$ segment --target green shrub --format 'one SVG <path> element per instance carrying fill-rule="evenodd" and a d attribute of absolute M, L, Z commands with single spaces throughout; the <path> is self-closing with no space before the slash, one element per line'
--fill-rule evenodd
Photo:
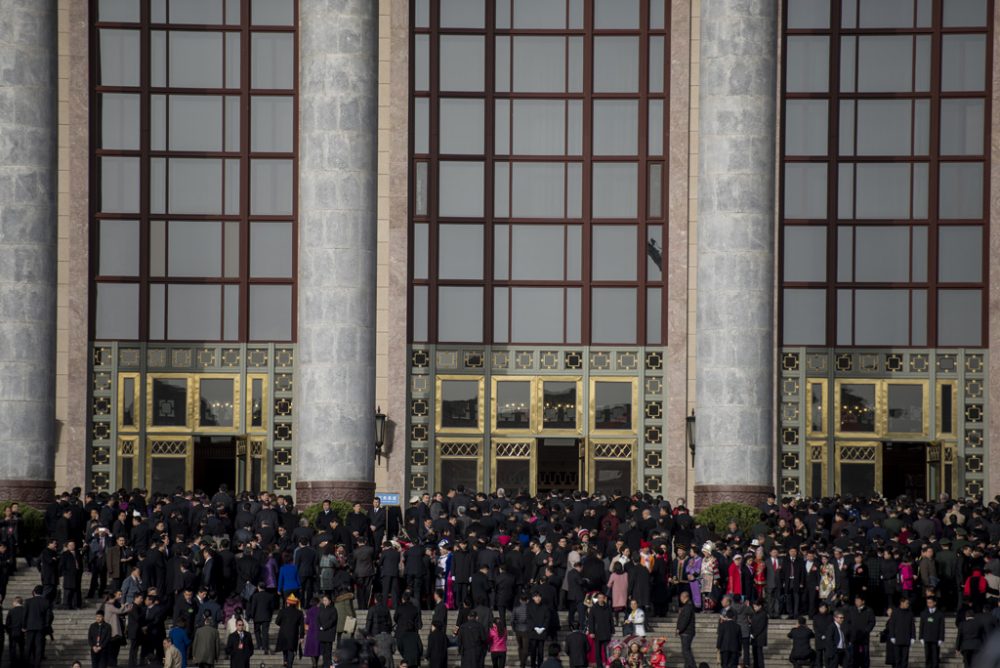
<path fill-rule="evenodd" d="M 19 556 L 29 556 L 34 557 L 38 555 L 43 547 L 46 533 L 44 512 L 24 503 L 19 503 L 21 516 L 21 523 L 19 541 Z M 5 501 L 0 504 L 0 519 L 4 510 L 17 501 Z"/>
<path fill-rule="evenodd" d="M 340 518 L 342 524 L 344 523 L 347 516 L 352 510 L 352 504 L 342 501 L 331 501 L 331 508 Z M 302 515 L 308 519 L 310 524 L 314 526 L 317 518 L 322 510 L 322 503 L 317 503 L 303 510 Z"/>
<path fill-rule="evenodd" d="M 732 502 L 724 502 L 707 507 L 696 515 L 696 520 L 702 525 L 715 532 L 724 532 L 730 521 L 735 519 L 740 529 L 745 532 L 750 530 L 760 519 L 761 511 L 754 507 L 744 504 Z"/>

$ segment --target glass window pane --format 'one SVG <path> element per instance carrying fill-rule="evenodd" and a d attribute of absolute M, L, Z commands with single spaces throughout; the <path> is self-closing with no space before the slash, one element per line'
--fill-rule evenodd
<path fill-rule="evenodd" d="M 293 26 L 295 21 L 294 6 L 294 0 L 251 0 L 251 22 L 256 25 L 276 25 Z"/>
<path fill-rule="evenodd" d="M 223 84 L 223 34 L 210 32 L 170 31 L 168 35 L 169 45 L 169 85 L 173 87 L 206 88 L 221 88 Z"/>
<path fill-rule="evenodd" d="M 984 123 L 985 101 L 981 99 L 959 99 L 941 99 L 941 128 L 940 151 L 942 155 L 982 155 L 984 151 Z"/>
<path fill-rule="evenodd" d="M 582 263 L 582 226 L 578 225 L 571 225 L 567 227 L 566 258 L 566 279 L 571 281 L 580 280 Z"/>
<path fill-rule="evenodd" d="M 430 25 L 430 0 L 415 0 L 414 4 L 415 8 L 415 13 L 414 26 L 420 28 L 428 28 Z"/>
<path fill-rule="evenodd" d="M 564 228 L 560 225 L 513 225 L 511 229 L 511 280 L 563 280 Z"/>
<path fill-rule="evenodd" d="M 442 160 L 439 164 L 439 215 L 445 217 L 482 217 L 484 197 L 484 163 L 477 161 L 453 162 Z"/>
<path fill-rule="evenodd" d="M 913 282 L 923 282 L 927 280 L 928 251 L 928 232 L 927 227 L 921 226 L 911 228 L 912 266 L 911 270 Z"/>
<path fill-rule="evenodd" d="M 173 24 L 223 24 L 223 10 L 221 0 L 169 0 L 169 21 Z"/>
<path fill-rule="evenodd" d="M 839 155 L 850 156 L 854 155 L 855 135 L 855 128 L 856 100 L 841 100 L 839 114 Z"/>
<path fill-rule="evenodd" d="M 566 88 L 566 43 L 564 37 L 544 36 L 514 36 L 513 41 L 513 82 L 512 91 L 517 92 L 564 92 Z M 499 53 L 497 59 L 499 64 Z"/>
<path fill-rule="evenodd" d="M 512 164 L 512 217 L 542 217 L 547 218 L 562 217 L 564 212 L 565 168 L 563 163 L 518 162 Z"/>
<path fill-rule="evenodd" d="M 437 487 L 447 490 L 463 487 L 468 490 L 472 490 L 478 488 L 478 470 L 480 465 L 478 460 L 468 459 L 459 459 L 443 458 L 441 462 L 441 479 L 437 481 Z"/>
<path fill-rule="evenodd" d="M 249 338 L 254 341 L 291 341 L 292 323 L 292 287 L 287 285 L 251 285 L 249 289 Z"/>
<path fill-rule="evenodd" d="M 582 218 L 582 202 L 583 198 L 582 189 L 582 178 L 583 164 L 580 162 L 572 162 L 567 164 L 566 170 L 567 174 L 567 190 L 566 199 L 567 203 L 566 218 Z"/>
<path fill-rule="evenodd" d="M 593 461 L 595 482 L 593 494 L 609 497 L 620 494 L 624 489 L 632 489 L 634 485 L 632 479 L 632 465 L 630 461 L 626 460 L 599 459 Z"/>
<path fill-rule="evenodd" d="M 152 150 L 166 150 L 167 122 L 166 99 L 166 95 L 151 95 L 150 100 L 150 141 Z"/>
<path fill-rule="evenodd" d="M 581 340 L 582 316 L 582 290 L 579 288 L 566 288 L 566 343 L 579 343 Z"/>
<path fill-rule="evenodd" d="M 639 76 L 639 38 L 624 36 L 595 36 L 593 40 L 593 90 L 598 93 L 613 92 L 638 92 Z"/>
<path fill-rule="evenodd" d="M 502 288 L 494 288 L 494 296 L 493 343 L 507 343 L 509 340 L 509 288 L 504 287 Z"/>
<path fill-rule="evenodd" d="M 165 213 L 167 196 L 166 189 L 166 177 L 167 167 L 165 158 L 150 158 L 150 211 L 153 213 Z"/>
<path fill-rule="evenodd" d="M 135 284 L 97 283 L 96 290 L 95 337 L 99 340 L 133 340 L 139 338 L 139 286 Z"/>
<path fill-rule="evenodd" d="M 785 176 L 784 217 L 788 219 L 808 219 L 825 218 L 827 209 L 827 165 L 823 163 L 785 163 Z"/>
<path fill-rule="evenodd" d="M 581 93 L 583 90 L 583 36 L 572 36 L 568 38 L 568 60 L 567 67 L 568 73 L 567 92 L 574 93 Z"/>
<path fill-rule="evenodd" d="M 412 243 L 413 251 L 413 271 L 415 279 L 425 279 L 428 277 L 429 255 L 429 225 L 425 223 L 414 224 L 414 238 Z"/>
<path fill-rule="evenodd" d="M 836 324 L 837 334 L 837 345 L 853 345 L 853 290 L 842 289 L 837 291 L 837 320 Z"/>
<path fill-rule="evenodd" d="M 827 155 L 828 120 L 828 102 L 824 100 L 800 100 L 790 99 L 785 102 L 785 154 L 791 156 Z"/>
<path fill-rule="evenodd" d="M 104 22 L 129 22 L 136 23 L 140 21 L 140 4 L 134 0 L 99 0 L 98 7 L 98 20 Z"/>
<path fill-rule="evenodd" d="M 425 91 L 429 90 L 430 75 L 429 70 L 429 35 L 414 35 L 414 89 L 418 91 Z"/>
<path fill-rule="evenodd" d="M 596 29 L 639 29 L 639 0 L 595 0 L 594 9 L 594 23 Z"/>
<path fill-rule="evenodd" d="M 650 163 L 648 167 L 649 176 L 648 185 L 648 216 L 651 218 L 661 218 L 663 214 L 662 209 L 663 185 L 662 173 L 663 167 L 661 163 Z"/>
<path fill-rule="evenodd" d="M 912 90 L 913 56 L 913 37 L 908 36 L 862 36 L 858 38 L 858 92 L 900 92 Z"/>
<path fill-rule="evenodd" d="M 845 432 L 874 432 L 876 420 L 876 386 L 872 384 L 845 384 L 840 385 L 840 403 L 839 430 Z"/>
<path fill-rule="evenodd" d="M 291 89 L 294 84 L 294 36 L 290 33 L 256 33 L 251 33 L 251 87 L 258 89 Z"/>
<path fill-rule="evenodd" d="M 662 279 L 662 267 L 664 260 L 662 236 L 663 232 L 663 228 L 658 225 L 649 225 L 646 230 L 647 238 L 646 242 L 647 270 L 647 281 L 658 281 Z"/>
<path fill-rule="evenodd" d="M 592 229 L 592 280 L 636 281 L 637 227 L 633 225 L 593 225 Z"/>
<path fill-rule="evenodd" d="M 940 163 L 940 174 L 939 195 L 940 199 L 939 214 L 942 219 L 979 219 L 983 217 L 983 163 Z"/>
<path fill-rule="evenodd" d="M 784 227 L 783 268 L 784 280 L 790 282 L 826 282 L 827 227 L 812 226 L 796 226 Z"/>
<path fill-rule="evenodd" d="M 528 155 L 561 155 L 565 153 L 565 121 L 566 107 L 564 101 L 548 100 L 513 100 L 511 108 L 513 140 L 513 153 Z"/>
<path fill-rule="evenodd" d="M 942 35 L 941 91 L 983 91 L 985 87 L 986 61 L 986 35 Z"/>
<path fill-rule="evenodd" d="M 649 17 L 649 25 L 650 29 L 655 30 L 663 29 L 665 26 L 665 0 L 650 0 Z"/>
<path fill-rule="evenodd" d="M 842 226 L 837 229 L 838 234 L 837 245 L 837 280 L 843 282 L 849 282 L 853 281 L 853 227 Z"/>
<path fill-rule="evenodd" d="M 225 184 L 224 199 L 224 213 L 228 215 L 234 215 L 239 213 L 240 201 L 240 163 L 239 159 L 226 159 L 224 162 L 224 180 Z"/>
<path fill-rule="evenodd" d="M 867 226 L 857 226 L 855 230 L 855 280 L 859 282 L 908 282 L 910 278 L 909 268 L 910 240 L 909 229 L 905 227 Z"/>
<path fill-rule="evenodd" d="M 987 25 L 987 0 L 944 0 L 942 26 L 947 27 L 983 27 Z"/>
<path fill-rule="evenodd" d="M 638 148 L 638 100 L 593 100 L 593 155 L 636 155 Z"/>
<path fill-rule="evenodd" d="M 257 152 L 290 152 L 294 150 L 293 139 L 294 101 L 292 97 L 278 96 L 251 96 L 251 150 Z"/>
<path fill-rule="evenodd" d="M 810 431 L 822 433 L 825 429 L 823 398 L 824 383 L 813 383 L 809 385 L 810 389 Z"/>
<path fill-rule="evenodd" d="M 192 221 L 170 221 L 168 233 L 168 275 L 176 277 L 217 277 L 222 275 L 222 225 L 218 222 Z"/>
<path fill-rule="evenodd" d="M 938 228 L 939 234 L 938 256 L 939 282 L 978 282 L 982 281 L 983 228 L 979 226 L 942 226 Z"/>
<path fill-rule="evenodd" d="M 647 288 L 646 316 L 646 345 L 660 345 L 662 342 L 662 322 L 661 318 L 662 310 L 662 288 Z"/>
<path fill-rule="evenodd" d="M 888 431 L 894 433 L 923 433 L 923 389 L 922 385 L 900 384 L 889 384 L 887 393 L 888 403 L 887 409 L 888 421 Z"/>
<path fill-rule="evenodd" d="M 183 378 L 154 378 L 152 382 L 152 396 L 153 412 L 151 418 L 154 426 L 187 426 L 187 401 L 188 381 Z"/>
<path fill-rule="evenodd" d="M 982 346 L 982 294 L 980 290 L 938 290 L 938 346 Z"/>
<path fill-rule="evenodd" d="M 788 36 L 787 41 L 786 70 L 786 91 L 791 92 L 826 92 L 829 88 L 829 37 L 823 36 Z"/>
<path fill-rule="evenodd" d="M 494 169 L 494 218 L 506 218 L 510 216 L 510 177 L 511 163 L 507 162 L 496 162 Z"/>
<path fill-rule="evenodd" d="M 292 215 L 292 160 L 252 160 L 250 172 L 250 207 L 252 215 Z"/>
<path fill-rule="evenodd" d="M 830 0 L 796 0 L 787 4 L 787 20 L 789 29 L 824 29 L 829 28 L 830 20 Z"/>
<path fill-rule="evenodd" d="M 841 40 L 840 75 L 840 90 L 844 92 L 854 92 L 856 84 L 856 56 L 857 38 L 854 36 L 843 36 Z M 851 3 L 844 3 L 848 5 Z"/>
<path fill-rule="evenodd" d="M 927 344 L 927 290 L 913 290 L 911 293 L 911 339 L 910 344 L 914 346 L 922 346 Z"/>
<path fill-rule="evenodd" d="M 167 339 L 174 340 L 212 341 L 221 339 L 222 306 L 221 301 L 222 290 L 220 285 L 182 284 L 172 284 L 167 287 Z"/>
<path fill-rule="evenodd" d="M 635 218 L 637 214 L 637 163 L 593 163 L 592 213 L 595 218 Z"/>
<path fill-rule="evenodd" d="M 149 286 L 149 338 L 152 340 L 164 340 L 166 336 L 165 320 L 166 316 L 166 285 L 162 284 L 153 284 Z"/>
<path fill-rule="evenodd" d="M 222 161 L 215 159 L 181 158 L 172 158 L 168 161 L 169 183 L 168 205 L 170 213 L 189 214 L 207 214 L 220 213 L 222 206 Z"/>
<path fill-rule="evenodd" d="M 929 164 L 925 163 L 913 163 L 912 207 L 912 217 L 916 219 L 926 219 L 928 216 Z"/>
<path fill-rule="evenodd" d="M 483 28 L 485 20 L 485 10 L 483 0 L 440 0 L 440 27 L 445 28 Z"/>
<path fill-rule="evenodd" d="M 859 219 L 904 219 L 910 217 L 910 168 L 909 164 L 891 163 L 860 163 L 856 165 L 857 177 L 856 211 L 854 216 Z"/>
<path fill-rule="evenodd" d="M 912 27 L 914 15 L 913 10 L 914 0 L 860 0 L 858 28 L 903 28 Z"/>
<path fill-rule="evenodd" d="M 239 339 L 240 287 L 237 285 L 225 285 L 223 289 L 224 291 L 223 336 L 226 341 L 234 341 Z"/>
<path fill-rule="evenodd" d="M 100 220 L 99 228 L 98 274 L 104 276 L 139 276 L 139 221 L 119 220 Z"/>
<path fill-rule="evenodd" d="M 428 162 L 418 162 L 415 167 L 414 188 L 414 214 L 420 216 L 427 216 L 427 211 L 429 183 L 428 174 Z"/>
<path fill-rule="evenodd" d="M 635 324 L 637 311 L 635 288 L 593 288 L 591 295 L 591 339 L 594 343 L 609 344 L 619 343 L 635 345 L 637 337 Z"/>
<path fill-rule="evenodd" d="M 911 116 L 912 106 L 910 100 L 857 100 L 857 155 L 911 155 Z"/>
<path fill-rule="evenodd" d="M 659 156 L 663 155 L 663 144 L 666 131 L 663 122 L 663 100 L 655 99 L 649 100 L 648 141 L 648 153 L 652 156 Z"/>
<path fill-rule="evenodd" d="M 923 99 L 914 101 L 913 143 L 913 155 L 928 155 L 930 146 L 930 100 Z"/>
<path fill-rule="evenodd" d="M 413 328 L 413 342 L 423 342 L 428 340 L 428 286 L 413 286 L 413 304 L 411 309 Z"/>
<path fill-rule="evenodd" d="M 512 288 L 510 305 L 511 315 L 511 343 L 563 343 L 563 288 Z"/>
<path fill-rule="evenodd" d="M 564 29 L 566 25 L 566 0 L 514 0 L 513 7 L 513 28 L 518 29 Z"/>
<path fill-rule="evenodd" d="M 138 86 L 140 82 L 140 31 L 134 30 L 100 29 L 100 84 L 106 86 Z"/>
<path fill-rule="evenodd" d="M 466 99 L 440 98 L 439 103 L 439 150 L 441 154 L 483 154 L 484 136 L 484 114 L 485 102 L 481 99 Z"/>
<path fill-rule="evenodd" d="M 483 337 L 483 289 L 479 287 L 453 286 L 441 286 L 438 290 L 438 340 L 450 342 L 481 342 Z"/>
<path fill-rule="evenodd" d="M 783 345 L 824 345 L 826 340 L 826 291 L 821 289 L 784 289 L 783 294 L 782 316 L 783 320 Z"/>
<path fill-rule="evenodd" d="M 203 378 L 198 381 L 199 391 L 199 403 L 200 425 L 204 427 L 232 427 L 234 423 L 234 396 L 233 379 L 212 378 Z"/>
<path fill-rule="evenodd" d="M 648 81 L 649 92 L 654 93 L 662 93 L 664 90 L 664 83 L 665 59 L 664 50 L 665 38 L 660 36 L 650 36 L 649 41 L 649 70 Z M 653 4 L 657 4 L 654 0 Z"/>
<path fill-rule="evenodd" d="M 442 279 L 460 279 L 470 280 L 483 278 L 483 257 L 484 251 L 483 226 L 475 224 L 441 224 L 438 230 L 439 251 L 438 256 L 439 267 L 438 276 Z"/>
<path fill-rule="evenodd" d="M 222 129 L 223 115 L 222 111 L 223 99 L 217 96 L 170 95 L 168 99 L 169 119 L 169 150 L 217 151 L 222 149 Z"/>
<path fill-rule="evenodd" d="M 496 429 L 530 429 L 530 417 L 532 405 L 531 386 L 531 381 L 514 381 L 506 380 L 496 382 L 497 393 L 496 400 Z"/>
<path fill-rule="evenodd" d="M 930 90 L 931 65 L 931 35 L 917 35 L 915 42 L 915 69 L 914 76 L 915 82 L 914 89 L 919 92 L 926 92 Z"/>
<path fill-rule="evenodd" d="M 464 35 L 440 35 L 440 91 L 482 91 L 484 87 L 485 65 L 485 40 L 484 36 Z"/>
<path fill-rule="evenodd" d="M 101 158 L 101 191 L 100 210 L 106 213 L 135 213 L 139 211 L 140 178 L 139 158 L 106 156 Z"/>
<path fill-rule="evenodd" d="M 414 109 L 413 113 L 414 137 L 414 153 L 423 154 L 429 152 L 429 98 L 425 97 L 413 97 Z"/>
<path fill-rule="evenodd" d="M 250 277 L 255 278 L 292 278 L 292 224 L 280 222 L 251 222 L 250 227 Z"/>
<path fill-rule="evenodd" d="M 140 137 L 139 133 L 140 121 L 140 95 L 126 94 L 105 93 L 100 96 L 101 120 L 101 147 L 107 149 L 136 150 L 140 148 Z"/>
<path fill-rule="evenodd" d="M 542 415 L 543 429 L 577 429 L 577 416 L 576 405 L 578 400 L 577 391 L 577 383 L 572 381 L 542 380 L 543 396 Z"/>
<path fill-rule="evenodd" d="M 633 392 L 632 382 L 595 381 L 594 386 L 594 413 L 595 429 L 618 430 L 632 430 Z"/>
<path fill-rule="evenodd" d="M 854 345 L 909 345 L 909 292 L 905 290 L 876 290 L 856 290 L 854 294 L 855 309 L 854 320 Z"/>
<path fill-rule="evenodd" d="M 225 66 L 225 84 L 227 88 L 239 88 L 241 84 L 241 72 L 240 68 L 241 58 L 241 37 L 239 33 L 231 32 L 225 34 L 226 61 Z"/>
<path fill-rule="evenodd" d="M 239 151 L 241 148 L 241 135 L 240 118 L 241 114 L 240 97 L 231 95 L 225 97 L 225 150 L 230 151 Z M 291 118 L 287 121 L 291 124 Z M 280 136 L 279 132 L 276 136 Z"/>

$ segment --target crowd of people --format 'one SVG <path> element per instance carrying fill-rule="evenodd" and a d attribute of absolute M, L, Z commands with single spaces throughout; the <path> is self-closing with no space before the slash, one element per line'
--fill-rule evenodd
<path fill-rule="evenodd" d="M 447 666 L 452 647 L 462 668 L 532 667 L 664 668 L 669 645 L 685 665 L 764 666 L 770 620 L 792 619 L 790 665 L 868 668 L 874 645 L 884 642 L 887 665 L 907 668 L 911 651 L 922 651 L 927 667 L 958 651 L 969 667 L 1000 622 L 1000 502 L 846 498 L 812 500 L 768 498 L 752 525 L 703 526 L 684 504 L 642 494 L 594 496 L 579 492 L 538 496 L 475 493 L 462 488 L 411 497 L 405 508 L 355 504 L 344 518 L 326 501 L 313 521 L 297 511 L 290 497 L 232 492 L 223 487 L 211 497 L 198 491 L 148 495 L 144 490 L 97 495 L 66 492 L 44 511 L 48 542 L 39 555 L 27 555 L 42 577 L 32 597 L 9 604 L 3 622 L 13 666 L 42 666 L 54 609 L 97 604 L 88 637 L 93 668 L 152 665 L 249 668 L 255 655 L 280 652 L 284 666 L 406 668 Z M 21 528 L 16 506 L 0 519 L 0 597 L 15 566 Z M 695 657 L 694 637 L 707 624 L 715 635 L 716 655 Z M 957 642 L 945 645 L 948 624 L 957 626 Z"/>

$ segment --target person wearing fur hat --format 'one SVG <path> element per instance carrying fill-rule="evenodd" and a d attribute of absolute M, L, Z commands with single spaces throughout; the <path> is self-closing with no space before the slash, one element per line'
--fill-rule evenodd
<path fill-rule="evenodd" d="M 700 590 L 702 598 L 702 607 L 709 610 L 714 609 L 717 598 L 717 586 L 719 578 L 719 567 L 717 558 L 713 555 L 715 547 L 714 543 L 710 541 L 706 541 L 702 547 L 702 553 L 701 566 L 699 574 Z"/>
<path fill-rule="evenodd" d="M 275 649 L 283 653 L 284 668 L 292 668 L 295 656 L 301 642 L 305 635 L 304 620 L 303 612 L 299 608 L 299 599 L 294 594 L 287 596 L 285 607 L 280 610 L 275 621 L 278 631 Z"/>

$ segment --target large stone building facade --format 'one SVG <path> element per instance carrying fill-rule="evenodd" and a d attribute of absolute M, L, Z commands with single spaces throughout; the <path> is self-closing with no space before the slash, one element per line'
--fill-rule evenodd
<path fill-rule="evenodd" d="M 999 307 L 989 289 L 1000 244 L 989 228 L 1000 203 L 1000 176 L 994 179 L 997 13 L 992 0 L 47 0 L 0 3 L 0 305 L 0 496 L 40 502 L 57 489 L 271 489 L 307 504 L 324 498 L 368 499 L 376 492 L 406 496 L 451 488 L 643 492 L 705 503 L 778 494 L 994 495 L 1000 492 L 1000 465 L 990 464 L 1000 425 Z M 381 452 L 375 455 L 375 414 L 388 416 Z"/>

